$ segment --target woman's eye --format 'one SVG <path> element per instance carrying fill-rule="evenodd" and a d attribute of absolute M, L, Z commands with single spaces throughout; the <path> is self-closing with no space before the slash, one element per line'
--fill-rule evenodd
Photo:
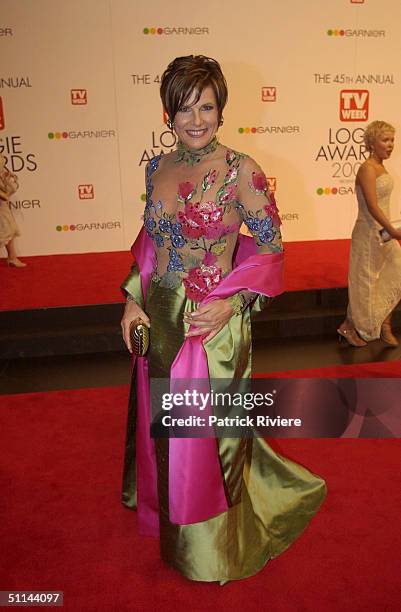
<path fill-rule="evenodd" d="M 180 108 L 179 107 L 179 112 L 188 112 L 189 108 L 190 107 L 184 106 Z"/>
<path fill-rule="evenodd" d="M 203 106 L 203 110 L 209 111 L 214 109 L 213 105 L 205 105 Z"/>

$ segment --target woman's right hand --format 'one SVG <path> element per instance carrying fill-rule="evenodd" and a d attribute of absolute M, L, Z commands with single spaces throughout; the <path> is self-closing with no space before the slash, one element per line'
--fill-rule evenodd
<path fill-rule="evenodd" d="M 132 353 L 132 347 L 130 337 L 130 326 L 132 322 L 138 318 L 140 318 L 147 327 L 150 328 L 150 322 L 149 318 L 145 313 L 134 300 L 127 300 L 125 307 L 124 313 L 121 321 L 121 325 L 123 338 L 129 352 Z"/>

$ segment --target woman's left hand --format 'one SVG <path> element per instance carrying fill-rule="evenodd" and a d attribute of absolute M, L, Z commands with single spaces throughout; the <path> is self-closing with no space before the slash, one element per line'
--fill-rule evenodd
<path fill-rule="evenodd" d="M 184 315 L 184 322 L 191 325 L 194 329 L 186 333 L 185 337 L 197 336 L 207 334 L 203 341 L 204 344 L 216 336 L 219 331 L 227 324 L 234 312 L 230 302 L 226 299 L 217 299 L 205 305 L 201 305 L 195 312 L 186 312 Z"/>

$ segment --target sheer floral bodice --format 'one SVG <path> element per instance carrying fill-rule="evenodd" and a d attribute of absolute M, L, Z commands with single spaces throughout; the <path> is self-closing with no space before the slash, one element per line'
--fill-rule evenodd
<path fill-rule="evenodd" d="M 147 197 L 144 218 L 144 227 L 154 243 L 157 256 L 157 268 L 155 272 L 163 286 L 175 287 L 183 281 L 188 298 L 200 301 L 231 271 L 233 254 L 241 224 L 245 224 L 255 241 L 259 253 L 269 253 L 281 250 L 280 220 L 273 196 L 268 191 L 266 178 L 259 166 L 249 157 L 219 145 L 216 150 L 192 167 L 177 159 L 177 153 L 154 157 L 149 163 L 146 170 L 146 185 Z"/>

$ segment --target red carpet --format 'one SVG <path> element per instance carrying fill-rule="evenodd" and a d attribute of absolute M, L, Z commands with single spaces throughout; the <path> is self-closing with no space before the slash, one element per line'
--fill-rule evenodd
<path fill-rule="evenodd" d="M 31 309 L 45 307 L 68 306 L 118 302 L 122 300 L 119 285 L 129 271 L 132 261 L 132 256 L 128 251 L 118 252 L 44 256 L 22 258 L 29 264 L 26 269 L 7 268 L 4 260 L 0 260 L 0 310 Z M 315 288 L 346 287 L 349 251 L 349 240 L 332 240 L 326 241 L 286 243 L 286 290 L 291 291 Z"/>
<path fill-rule="evenodd" d="M 372 362 L 363 364 L 343 365 L 338 365 L 321 368 L 316 368 L 302 369 L 282 371 L 265 374 L 256 374 L 254 378 L 285 378 L 289 377 L 298 378 L 396 378 L 401 377 L 401 361 L 390 361 L 386 362 Z"/>
<path fill-rule="evenodd" d="M 0 414 L 2 518 L 0 525 L 2 552 L 0 563 L 0 590 L 64 590 L 66 611 L 143 611 L 264 610 L 283 612 L 396 611 L 401 598 L 399 571 L 401 560 L 401 532 L 399 525 L 401 506 L 400 440 L 281 440 L 272 442 L 273 447 L 308 467 L 328 480 L 329 495 L 321 511 L 304 534 L 289 550 L 254 577 L 220 587 L 214 584 L 191 583 L 159 560 L 158 541 L 137 536 L 135 513 L 124 509 L 119 502 L 122 454 L 128 388 L 118 387 L 3 396 Z"/>

